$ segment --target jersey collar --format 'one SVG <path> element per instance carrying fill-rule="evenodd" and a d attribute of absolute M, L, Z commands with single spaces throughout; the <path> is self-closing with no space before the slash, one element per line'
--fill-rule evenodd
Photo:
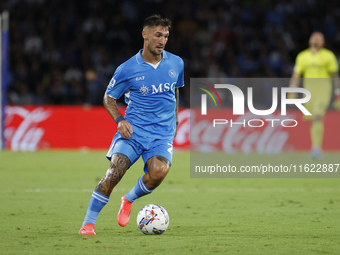
<path fill-rule="evenodd" d="M 138 64 L 141 64 L 146 63 L 142 57 L 141 54 L 143 50 L 142 48 L 136 55 L 136 60 Z M 162 55 L 162 59 L 161 61 L 164 59 L 168 58 L 167 54 L 165 50 L 163 50 Z"/>

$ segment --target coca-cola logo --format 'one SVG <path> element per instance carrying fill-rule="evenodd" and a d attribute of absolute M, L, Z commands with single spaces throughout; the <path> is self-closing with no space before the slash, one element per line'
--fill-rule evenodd
<path fill-rule="evenodd" d="M 5 138 L 5 143 L 11 150 L 16 151 L 33 151 L 37 150 L 45 131 L 45 130 L 37 125 L 51 116 L 51 112 L 41 107 L 35 108 L 32 110 L 23 107 L 17 106 L 8 106 L 5 110 L 5 128 L 4 132 Z"/>
<path fill-rule="evenodd" d="M 267 123 L 262 119 L 260 119 L 266 123 L 260 128 L 253 128 L 247 125 L 242 125 L 255 117 L 253 113 L 247 111 L 244 115 L 234 119 L 234 123 L 238 123 L 232 126 L 222 125 L 213 126 L 210 119 L 201 115 L 199 109 L 193 109 L 188 113 L 183 113 L 182 117 L 186 116 L 188 119 L 184 118 L 184 123 L 188 123 L 178 130 L 181 135 L 189 140 L 188 136 L 183 135 L 190 132 L 190 145 L 192 150 L 207 153 L 218 151 L 223 151 L 227 153 L 234 153 L 238 152 L 249 153 L 255 152 L 260 153 L 279 153 L 288 148 L 287 142 L 289 137 L 289 132 L 280 124 L 283 119 L 283 117 L 278 114 L 265 117 L 277 120 L 276 122 Z M 231 110 L 225 114 L 231 117 L 233 116 Z M 287 116 L 293 119 L 295 117 L 292 113 Z M 219 114 L 216 111 L 211 113 Z M 191 121 L 188 120 L 190 116 Z"/>

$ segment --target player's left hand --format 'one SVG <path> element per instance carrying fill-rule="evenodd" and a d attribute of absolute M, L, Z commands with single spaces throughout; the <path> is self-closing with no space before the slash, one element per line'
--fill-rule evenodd
<path fill-rule="evenodd" d="M 333 106 L 336 110 L 340 110 L 340 95 L 337 95 L 335 98 L 334 103 L 333 101 Z"/>

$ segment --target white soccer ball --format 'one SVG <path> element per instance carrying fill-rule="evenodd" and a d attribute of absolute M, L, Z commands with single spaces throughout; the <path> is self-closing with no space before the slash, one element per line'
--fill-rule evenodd
<path fill-rule="evenodd" d="M 159 235 L 165 232 L 165 231 L 168 227 L 169 223 L 169 216 L 166 210 L 161 206 L 154 204 L 149 204 L 142 208 L 139 212 L 137 216 L 137 226 L 144 234 L 153 235 Z"/>

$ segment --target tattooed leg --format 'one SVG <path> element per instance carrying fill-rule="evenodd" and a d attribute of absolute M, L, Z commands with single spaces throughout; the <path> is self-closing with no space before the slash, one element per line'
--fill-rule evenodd
<path fill-rule="evenodd" d="M 130 160 L 129 159 L 126 155 L 119 153 L 113 155 L 111 161 L 110 166 L 106 173 L 99 183 L 95 189 L 95 190 L 104 195 L 109 197 L 113 189 L 118 183 L 122 178 L 125 173 L 131 164 Z"/>
<path fill-rule="evenodd" d="M 162 156 L 154 156 L 147 161 L 148 171 L 148 173 L 144 175 L 143 180 L 143 181 L 149 190 L 153 190 L 154 189 L 161 184 L 161 183 L 166 176 L 169 171 L 171 164 L 168 159 Z"/>
<path fill-rule="evenodd" d="M 110 195 L 113 189 L 121 179 L 129 167 L 131 163 L 128 157 L 122 154 L 118 153 L 112 156 L 111 162 L 110 166 L 105 175 L 98 184 L 92 194 L 82 227 L 79 232 L 80 234 L 89 235 L 95 235 L 94 228 L 98 216 L 103 207 L 108 203 Z"/>

